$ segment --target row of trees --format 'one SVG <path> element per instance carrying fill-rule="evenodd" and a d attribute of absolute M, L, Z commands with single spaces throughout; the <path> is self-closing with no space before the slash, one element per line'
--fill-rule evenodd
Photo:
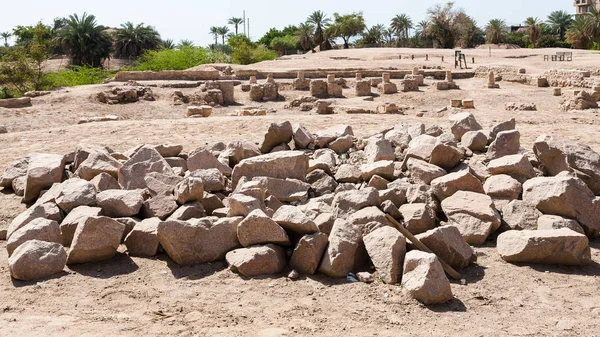
<path fill-rule="evenodd" d="M 528 17 L 524 22 L 524 26 L 523 30 L 527 33 L 528 41 L 531 47 L 540 47 L 569 46 L 580 49 L 588 49 L 592 47 L 594 42 L 598 43 L 600 40 L 600 29 L 594 29 L 594 27 L 600 27 L 600 13 L 594 6 L 589 13 L 575 16 L 563 11 L 555 11 L 550 14 L 545 22 L 535 17 Z M 491 19 L 485 28 L 486 38 L 486 42 L 495 44 L 502 43 L 512 43 L 511 39 L 515 34 L 508 33 L 509 29 L 505 21 L 501 19 Z"/>

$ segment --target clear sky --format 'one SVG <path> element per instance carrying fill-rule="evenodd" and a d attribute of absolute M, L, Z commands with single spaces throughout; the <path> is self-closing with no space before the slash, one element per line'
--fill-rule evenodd
<path fill-rule="evenodd" d="M 0 0 L 0 32 L 9 31 L 16 25 L 32 25 L 41 20 L 47 24 L 51 24 L 54 17 L 64 17 L 74 13 L 86 12 L 96 15 L 98 22 L 104 26 L 116 27 L 125 22 L 130 21 L 136 24 L 142 22 L 154 26 L 164 39 L 169 38 L 176 42 L 182 39 L 194 40 L 197 45 L 206 46 L 213 40 L 209 34 L 209 27 L 226 25 L 229 17 L 242 17 L 243 9 L 250 20 L 250 34 L 253 41 L 259 38 L 272 27 L 281 28 L 287 25 L 303 22 L 310 13 L 316 10 L 322 10 L 330 16 L 335 12 L 343 14 L 359 11 L 363 11 L 368 27 L 379 23 L 387 25 L 395 14 L 407 13 L 415 23 L 425 19 L 427 9 L 436 4 L 447 2 L 442 0 L 377 0 L 373 1 L 355 0 L 283 0 L 279 1 L 265 0 L 172 0 L 168 1 L 148 0 L 104 0 L 100 1 L 80 0 L 19 0 Z M 526 17 L 533 16 L 545 20 L 548 14 L 555 10 L 565 10 L 574 14 L 573 0 L 455 0 L 455 6 L 463 9 L 483 27 L 491 18 L 504 18 L 509 25 L 522 23 Z"/>

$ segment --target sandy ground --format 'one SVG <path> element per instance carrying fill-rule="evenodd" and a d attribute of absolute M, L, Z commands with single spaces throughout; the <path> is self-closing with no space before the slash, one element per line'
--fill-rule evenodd
<path fill-rule="evenodd" d="M 478 263 L 463 271 L 464 281 L 451 284 L 456 299 L 445 305 L 423 306 L 402 293 L 401 287 L 381 284 L 350 283 L 319 276 L 292 281 L 281 275 L 256 279 L 245 279 L 228 271 L 223 263 L 183 267 L 177 266 L 164 255 L 151 259 L 139 259 L 120 254 L 111 261 L 74 267 L 61 275 L 38 283 L 13 281 L 9 276 L 5 243 L 0 243 L 0 336 L 30 335 L 105 336 L 163 335 L 168 336 L 414 336 L 594 336 L 600 334 L 600 240 L 591 241 L 593 264 L 585 267 L 557 267 L 507 264 L 500 259 L 493 241 L 477 249 Z M 185 107 L 172 105 L 170 97 L 175 89 L 153 88 L 157 101 L 113 106 L 94 102 L 89 96 L 120 83 L 60 89 L 48 96 L 33 99 L 33 106 L 21 109 L 0 109 L 0 123 L 7 126 L 9 133 L 0 135 L 0 172 L 12 161 L 33 152 L 69 153 L 79 143 L 102 144 L 121 152 L 140 143 L 181 143 L 187 152 L 208 142 L 239 140 L 259 141 L 271 122 L 288 120 L 303 123 L 311 132 L 337 124 L 351 124 L 357 136 L 363 137 L 399 123 L 422 123 L 447 128 L 450 110 L 437 113 L 439 109 L 448 105 L 451 98 L 473 98 L 477 107 L 472 112 L 484 127 L 515 117 L 521 136 L 522 147 L 529 149 L 536 136 L 547 133 L 585 143 L 600 151 L 598 112 L 593 110 L 573 114 L 559 111 L 560 97 L 553 97 L 550 89 L 500 82 L 501 89 L 492 90 L 483 87 L 485 79 L 458 80 L 461 90 L 439 92 L 423 86 L 420 91 L 375 98 L 373 103 L 353 97 L 353 89 L 344 89 L 347 99 L 338 99 L 335 105 L 374 108 L 385 101 L 411 107 L 404 115 L 355 115 L 341 114 L 322 116 L 283 108 L 289 101 L 306 93 L 282 90 L 285 101 L 263 104 L 276 112 L 263 117 L 231 117 L 239 107 L 218 108 L 208 119 L 184 119 Z M 296 68 L 354 67 L 353 62 L 366 64 L 370 69 L 388 65 L 402 69 L 422 64 L 422 60 L 378 60 L 399 50 L 352 50 L 306 55 L 299 59 L 269 62 L 252 66 L 257 69 Z M 597 53 L 575 52 L 573 63 L 544 63 L 539 56 L 554 50 L 492 50 L 494 57 L 485 62 L 486 50 L 468 50 L 486 65 L 519 66 L 538 73 L 556 67 L 566 68 L 600 67 Z M 8 191 L 0 191 L 0 225 L 8 223 L 26 207 Z M 503 107 L 506 102 L 536 103 L 538 112 L 506 112 Z M 79 117 L 119 115 L 123 121 L 77 125 Z M 242 105 L 248 105 L 247 94 L 236 87 L 236 100 Z M 331 57 L 361 58 L 361 61 L 331 59 Z M 408 53 L 423 54 L 424 50 L 404 50 Z M 182 89 L 187 94 L 198 89 Z M 573 95 L 565 88 L 563 96 Z"/>

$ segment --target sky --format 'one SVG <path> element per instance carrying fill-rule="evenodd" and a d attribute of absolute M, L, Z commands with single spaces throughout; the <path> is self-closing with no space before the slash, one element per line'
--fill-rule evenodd
<path fill-rule="evenodd" d="M 164 39 L 172 39 L 176 42 L 182 39 L 190 39 L 200 46 L 206 46 L 214 41 L 208 31 L 210 26 L 225 26 L 230 17 L 242 17 L 244 9 L 249 20 L 249 31 L 251 39 L 257 40 L 272 27 L 280 29 L 288 25 L 303 22 L 309 14 L 316 10 L 321 10 L 330 16 L 335 12 L 346 14 L 362 11 L 368 27 L 377 24 L 389 25 L 391 18 L 397 14 L 407 13 L 415 23 L 425 19 L 427 9 L 436 4 L 445 3 L 445 0 L 379 0 L 375 1 L 353 0 L 304 0 L 300 1 L 288 0 L 275 1 L 269 0 L 221 0 L 217 1 L 195 0 L 172 0 L 168 1 L 148 0 L 107 0 L 99 1 L 77 0 L 19 0 L 2 0 L 3 4 L 0 8 L 0 32 L 11 31 L 16 25 L 33 25 L 40 21 L 50 25 L 55 17 L 65 17 L 71 14 L 85 12 L 95 15 L 99 24 L 111 27 L 117 27 L 121 24 L 130 21 L 136 24 L 141 22 L 155 27 Z M 548 14 L 555 10 L 564 10 L 574 14 L 573 0 L 455 0 L 455 6 L 463 9 L 483 27 L 491 18 L 504 18 L 509 26 L 522 23 L 526 17 L 533 16 L 545 20 Z"/>

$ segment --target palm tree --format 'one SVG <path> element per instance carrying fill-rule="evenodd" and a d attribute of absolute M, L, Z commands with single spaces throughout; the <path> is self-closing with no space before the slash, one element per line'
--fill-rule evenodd
<path fill-rule="evenodd" d="M 173 40 L 171 39 L 166 39 L 161 41 L 161 48 L 164 49 L 169 49 L 167 50 L 175 49 L 175 45 Z"/>
<path fill-rule="evenodd" d="M 84 13 L 80 18 L 77 14 L 70 15 L 66 22 L 66 26 L 59 30 L 55 40 L 67 49 L 71 57 L 71 63 L 78 66 L 85 65 L 96 67 L 102 66 L 102 60 L 109 58 L 113 49 L 111 36 L 105 31 L 107 28 L 97 24 L 95 16 Z"/>
<path fill-rule="evenodd" d="M 573 48 L 580 49 L 589 49 L 592 45 L 593 38 L 592 34 L 593 32 L 593 28 L 592 17 L 589 15 L 577 15 L 575 19 L 572 23 L 570 28 L 566 33 L 566 42 L 570 43 Z"/>
<path fill-rule="evenodd" d="M 314 30 L 314 26 L 308 23 L 300 23 L 297 28 L 297 30 L 296 34 L 299 40 L 301 46 L 304 51 L 311 49 L 312 45 L 311 41 L 312 39 L 312 34 Z"/>
<path fill-rule="evenodd" d="M 0 32 L 0 37 L 4 39 L 4 43 L 5 47 L 8 47 L 8 41 L 7 43 L 8 38 L 9 38 L 13 35 L 9 32 L 2 32 L 1 34 Z"/>
<path fill-rule="evenodd" d="M 600 10 L 598 10 L 595 6 L 591 6 L 590 11 L 586 14 L 589 18 L 591 27 L 591 32 L 593 40 L 597 43 L 600 44 Z"/>
<path fill-rule="evenodd" d="M 532 17 L 528 17 L 525 21 L 524 23 L 528 26 L 529 37 L 532 43 L 534 48 L 536 47 L 537 43 L 542 31 L 542 25 L 543 23 L 536 17 L 537 18 Z"/>
<path fill-rule="evenodd" d="M 382 32 L 382 37 L 386 40 L 385 42 L 390 48 L 392 45 L 393 41 L 393 37 L 395 33 L 394 28 L 393 30 L 390 26 L 389 28 L 385 28 Z"/>
<path fill-rule="evenodd" d="M 213 36 L 215 40 L 215 45 L 219 44 L 218 43 L 219 29 L 220 28 L 216 26 L 212 26 L 211 28 L 210 26 L 210 35 L 214 35 Z"/>
<path fill-rule="evenodd" d="M 179 49 L 187 47 L 194 47 L 194 42 L 190 40 L 186 39 L 183 39 L 179 41 L 179 43 L 175 46 Z"/>
<path fill-rule="evenodd" d="M 400 14 L 395 16 L 391 21 L 390 27 L 394 30 L 398 38 L 398 42 L 408 39 L 409 35 L 409 29 L 413 29 L 413 23 L 411 19 L 408 15 L 404 14 Z"/>
<path fill-rule="evenodd" d="M 235 35 L 239 34 L 238 33 L 238 29 L 239 25 L 244 23 L 244 20 L 241 18 L 239 18 L 233 17 L 229 19 L 228 22 L 229 25 L 233 25 L 235 28 Z"/>
<path fill-rule="evenodd" d="M 429 24 L 429 21 L 425 20 L 423 20 L 418 23 L 417 24 L 415 28 L 416 28 L 415 35 L 421 40 L 427 40 L 428 36 L 428 32 L 427 32 Z"/>
<path fill-rule="evenodd" d="M 561 41 L 564 41 L 566 32 L 570 27 L 574 20 L 573 19 L 572 15 L 567 12 L 563 10 L 553 11 L 548 17 L 547 21 L 546 21 L 554 33 L 558 34 Z"/>
<path fill-rule="evenodd" d="M 382 24 L 378 24 L 373 26 L 365 31 L 362 36 L 363 42 L 365 44 L 370 45 L 377 44 L 381 44 L 383 37 L 383 32 L 385 28 Z"/>
<path fill-rule="evenodd" d="M 222 43 L 224 46 L 225 42 L 225 36 L 229 33 L 229 29 L 227 26 L 223 26 L 221 27 L 217 27 L 218 36 L 219 34 L 222 38 Z"/>
<path fill-rule="evenodd" d="M 458 33 L 454 25 L 454 21 L 457 14 L 453 7 L 454 3 L 450 2 L 443 6 L 438 4 L 427 10 L 429 18 L 429 23 L 427 26 L 427 35 L 437 42 L 440 48 L 453 48 L 455 44 L 456 36 Z"/>
<path fill-rule="evenodd" d="M 328 16 L 321 11 L 315 11 L 308 17 L 306 22 L 313 25 L 315 27 L 314 34 L 314 41 L 316 45 L 320 46 L 325 40 L 324 31 L 331 21 L 331 19 L 326 17 Z"/>
<path fill-rule="evenodd" d="M 506 36 L 507 25 L 503 19 L 491 19 L 485 28 L 486 39 L 486 43 L 493 44 L 497 44 L 502 43 Z"/>
<path fill-rule="evenodd" d="M 116 29 L 113 34 L 115 49 L 114 57 L 138 57 L 146 50 L 156 50 L 160 48 L 161 44 L 160 34 L 151 26 L 144 26 L 142 22 L 136 26 L 130 22 L 121 25 L 121 28 Z"/>

